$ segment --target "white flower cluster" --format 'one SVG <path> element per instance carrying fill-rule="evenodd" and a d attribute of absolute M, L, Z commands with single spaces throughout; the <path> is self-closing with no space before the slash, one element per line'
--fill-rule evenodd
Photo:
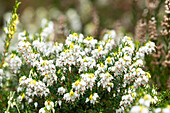
<path fill-rule="evenodd" d="M 22 54 L 22 56 L 26 61 L 27 63 L 32 62 L 34 62 L 35 58 L 39 56 L 39 54 L 37 55 L 34 54 L 31 48 L 31 44 L 27 41 L 23 40 L 24 41 L 20 41 L 18 44 L 18 52 Z"/>
<path fill-rule="evenodd" d="M 43 60 L 43 58 L 39 56 L 41 55 L 39 54 L 43 54 L 44 58 L 46 56 L 48 56 L 56 51 L 57 52 L 59 52 L 60 51 L 60 47 L 58 47 L 59 49 L 56 49 L 56 46 L 52 46 L 52 44 L 50 43 L 47 44 L 42 41 L 36 40 L 33 41 L 32 45 L 27 41 L 23 33 L 22 33 L 19 35 L 23 37 L 20 37 L 20 41 L 18 45 L 18 52 L 22 54 L 22 56 L 26 61 L 26 62 L 31 64 L 32 67 L 37 67 L 37 71 L 39 72 L 42 77 L 43 75 L 43 82 L 46 82 L 48 87 L 50 85 L 51 85 L 55 82 L 57 82 L 57 77 L 55 73 L 56 72 L 55 67 L 56 66 L 52 63 L 55 61 L 51 60 Z M 61 44 L 60 44 L 61 46 L 63 45 Z"/>
<path fill-rule="evenodd" d="M 97 100 L 97 98 L 99 98 L 98 94 L 96 93 L 95 92 L 92 96 L 92 94 L 88 97 L 90 98 L 86 98 L 86 102 L 89 102 L 90 100 L 90 103 L 95 104 Z"/>
<path fill-rule="evenodd" d="M 79 60 L 82 57 L 80 57 L 81 53 L 78 59 L 80 63 L 81 64 L 79 69 L 82 69 L 82 66 L 85 65 L 85 67 L 83 71 L 87 71 L 87 66 L 88 68 L 89 69 L 93 69 L 95 67 L 97 67 L 95 74 L 91 73 L 82 74 L 80 75 L 80 79 L 73 83 L 72 86 L 72 90 L 64 95 L 64 99 L 68 101 L 72 98 L 72 101 L 75 101 L 75 98 L 79 98 L 79 94 L 83 94 L 86 89 L 87 91 L 89 87 L 91 91 L 94 86 L 95 81 L 96 83 L 96 78 L 99 77 L 100 79 L 97 84 L 99 88 L 100 84 L 103 88 L 103 89 L 107 88 L 108 92 L 110 92 L 114 85 L 113 82 L 113 76 L 108 72 L 114 73 L 114 76 L 117 77 L 124 74 L 124 82 L 123 86 L 126 87 L 126 85 L 130 85 L 132 81 L 133 85 L 134 92 L 139 86 L 144 85 L 147 83 L 150 77 L 149 73 L 145 72 L 140 68 L 139 67 L 143 66 L 143 61 L 137 57 L 134 53 L 135 53 L 135 47 L 131 39 L 131 38 L 125 36 L 122 40 L 123 43 L 119 46 L 118 53 L 112 53 L 114 57 L 110 57 L 106 58 L 103 57 L 107 55 L 105 54 L 100 54 L 100 50 L 101 52 L 105 46 L 105 44 L 99 43 L 98 49 L 97 49 L 99 54 L 91 57 L 87 57 L 83 58 L 83 61 Z M 95 52 L 92 50 L 96 50 L 95 48 L 95 44 L 96 44 L 92 37 L 87 37 L 83 42 L 89 44 L 84 50 L 85 50 L 85 54 L 89 54 L 90 56 L 90 51 Z M 120 104 L 121 106 L 126 105 L 132 103 L 134 98 L 135 93 L 134 93 L 128 95 L 124 95 Z M 146 48 L 144 54 L 152 51 L 153 51 L 155 45 L 150 42 L 149 42 L 142 48 Z M 71 35 L 69 39 L 72 41 L 77 41 L 78 39 L 77 35 L 73 34 L 74 35 Z M 100 57 L 101 56 L 105 59 L 105 65 L 101 63 L 97 63 L 97 61 Z M 93 64 L 92 65 L 91 61 L 94 62 L 94 67 L 92 68 Z M 131 60 L 133 60 L 133 58 L 137 59 L 135 62 Z M 122 102 L 125 100 L 129 100 L 129 102 Z M 66 50 L 70 53 L 73 51 Z M 74 48 L 74 44 L 70 47 Z M 89 42 L 93 39 L 92 43 Z M 71 44 L 74 42 L 68 42 Z M 113 41 L 111 44 L 115 45 L 114 44 Z M 78 50 L 83 50 L 83 48 L 82 48 Z M 79 73 L 83 72 L 79 70 Z M 73 89 L 75 89 L 75 92 L 73 92 Z M 93 61 L 90 59 L 94 58 Z M 90 47 L 90 50 L 87 49 Z M 106 73 L 101 73 L 101 72 L 105 72 Z M 74 65 L 74 63 L 71 64 Z M 76 53 L 71 53 L 74 54 Z M 70 63 L 69 66 L 71 65 Z M 109 66 L 112 65 L 114 66 Z"/>
<path fill-rule="evenodd" d="M 154 50 L 155 45 L 153 42 L 149 42 L 145 44 L 145 46 L 140 47 L 138 51 L 135 51 L 135 46 L 132 41 L 130 37 L 125 36 L 122 40 L 124 43 L 119 46 L 118 53 L 113 53 L 113 56 L 114 54 L 116 59 L 117 57 L 117 62 L 115 58 L 115 62 L 114 66 L 107 68 L 112 72 L 113 72 L 115 77 L 119 77 L 119 75 L 124 75 L 123 80 L 124 80 L 123 85 L 124 88 L 131 85 L 132 83 L 133 91 L 134 93 L 135 91 L 138 87 L 143 86 L 148 82 L 150 77 L 151 77 L 150 74 L 142 70 L 142 68 L 139 68 L 143 66 L 143 61 L 140 59 L 143 59 L 144 55 L 151 52 L 155 50 L 155 48 Z M 122 100 L 120 103 L 120 107 L 121 105 L 122 109 L 126 108 L 126 106 L 133 102 L 133 97 L 131 94 L 127 94 L 127 95 L 122 96 Z M 143 54 L 141 56 L 137 55 L 139 54 Z M 141 48 L 142 48 L 143 51 L 141 53 Z"/>
<path fill-rule="evenodd" d="M 149 42 L 145 44 L 146 45 L 140 48 L 139 49 L 139 50 L 136 54 L 136 58 L 135 56 L 134 60 L 140 58 L 140 59 L 144 59 L 145 54 L 151 54 L 153 50 L 154 52 L 155 48 L 155 43 L 150 41 Z"/>
<path fill-rule="evenodd" d="M 129 88 L 125 90 L 125 94 L 127 94 L 122 96 L 122 100 L 120 102 L 121 110 L 125 111 L 124 110 L 128 107 L 132 105 L 130 104 L 133 103 L 137 94 L 136 93 L 136 92 L 133 86 L 129 87 Z"/>
<path fill-rule="evenodd" d="M 44 96 L 46 97 L 50 92 L 46 85 L 41 81 L 37 81 L 31 78 L 27 78 L 26 76 L 22 76 L 19 80 L 19 86 L 17 90 L 18 92 L 22 92 L 22 91 L 26 90 L 20 98 L 22 100 L 24 98 L 29 101 L 27 102 L 29 103 L 33 102 L 34 95 L 35 96 L 42 96 L 40 97 Z"/>
<path fill-rule="evenodd" d="M 44 105 L 45 103 L 45 107 L 41 108 L 39 111 L 39 113 L 45 113 L 53 111 L 51 112 L 55 113 L 54 104 L 52 101 L 45 101 Z"/>
<path fill-rule="evenodd" d="M 63 87 L 59 87 L 57 93 L 59 93 L 59 95 L 63 95 L 66 91 L 67 90 Z"/>
<path fill-rule="evenodd" d="M 153 103 L 154 103 L 159 100 L 157 98 L 155 95 L 153 99 L 151 96 L 152 95 L 146 94 L 145 96 L 139 99 L 139 101 L 136 106 L 133 106 L 130 111 L 130 113 L 150 113 L 150 104 Z M 169 113 L 170 111 L 170 107 L 169 106 L 166 108 L 154 108 L 153 112 L 156 113 Z"/>
<path fill-rule="evenodd" d="M 65 42 L 66 47 L 70 49 L 64 49 L 64 51 L 57 55 L 56 66 L 60 67 L 64 72 L 68 69 L 66 69 L 66 65 L 70 66 L 68 67 L 69 71 L 71 71 L 71 65 L 73 65 L 80 68 L 78 72 L 80 73 L 84 71 L 87 71 L 87 69 L 94 69 L 92 68 L 96 67 L 96 59 L 99 59 L 99 57 L 106 57 L 104 56 L 108 54 L 109 50 L 110 51 L 113 49 L 115 34 L 112 36 L 112 34 L 110 34 L 106 36 L 104 36 L 108 38 L 108 40 L 104 41 L 100 41 L 99 44 L 97 40 L 90 36 L 89 35 L 86 39 L 82 34 L 73 33 L 68 36 Z M 92 57 L 88 57 L 89 54 Z M 97 49 L 96 46 L 96 45 L 98 45 Z"/>
<path fill-rule="evenodd" d="M 99 74 L 100 78 L 101 78 L 97 85 L 98 85 L 98 88 L 101 84 L 104 90 L 106 87 L 109 93 L 111 91 L 111 87 L 112 89 L 114 84 L 111 82 L 113 79 L 113 77 L 110 73 L 106 72 L 107 73 L 103 73 Z"/>
<path fill-rule="evenodd" d="M 58 49 L 60 48 L 57 48 L 57 46 L 53 46 L 53 43 L 51 42 L 45 43 L 44 41 L 34 40 L 32 44 L 34 50 L 36 50 L 36 52 L 41 53 L 45 56 L 48 56 L 55 53 L 56 50 L 57 52 L 57 53 L 62 50 Z M 59 45 L 62 46 L 62 44 Z"/>
<path fill-rule="evenodd" d="M 14 73 L 18 73 L 17 72 L 20 68 L 22 64 L 22 63 L 21 59 L 17 56 L 15 55 L 17 54 L 11 54 L 9 59 L 9 63 L 8 63 L 10 67 L 10 69 L 12 69 Z"/>
<path fill-rule="evenodd" d="M 41 56 L 40 58 L 40 62 L 36 61 L 37 64 L 35 66 L 37 67 L 37 71 L 41 74 L 39 75 L 45 77 L 43 78 L 43 82 L 46 82 L 48 87 L 50 85 L 51 85 L 55 82 L 57 82 L 57 77 L 55 73 L 56 71 L 54 63 L 53 65 L 53 60 L 43 60 Z"/>
<path fill-rule="evenodd" d="M 80 96 L 76 90 L 74 93 L 72 89 L 69 93 L 64 94 L 64 95 L 63 99 L 67 101 L 68 103 L 71 99 L 72 102 L 75 102 L 75 99 L 80 97 Z"/>
<path fill-rule="evenodd" d="M 97 103 L 97 98 L 100 102 L 100 91 L 106 90 L 109 93 L 117 93 L 113 97 L 117 96 L 121 92 L 122 88 L 129 89 L 122 93 L 124 94 L 121 101 L 120 100 L 120 105 L 123 110 L 126 106 L 131 104 L 135 98 L 136 94 L 135 92 L 140 86 L 144 86 L 148 81 L 150 77 L 150 74 L 142 70 L 143 62 L 144 55 L 151 53 L 154 49 L 154 43 L 150 42 L 146 43 L 145 45 L 138 49 L 136 49 L 134 44 L 131 38 L 127 36 L 123 37 L 116 51 L 113 50 L 115 45 L 115 38 L 116 36 L 115 31 L 108 31 L 104 36 L 104 40 L 98 41 L 91 36 L 84 37 L 82 34 L 72 33 L 68 36 L 64 44 L 60 43 L 45 42 L 44 38 L 46 35 L 38 37 L 34 36 L 34 38 L 30 39 L 28 38 L 32 36 L 24 32 L 19 34 L 18 54 L 22 56 L 23 60 L 22 62 L 29 66 L 31 68 L 30 72 L 29 77 L 27 75 L 20 78 L 20 85 L 18 88 L 18 92 L 22 93 L 21 100 L 25 97 L 28 103 L 33 102 L 34 97 L 36 96 L 40 97 L 44 96 L 46 97 L 52 94 L 57 96 L 56 102 L 57 101 L 60 107 L 62 102 L 66 103 L 71 101 L 73 103 L 78 100 L 82 98 L 86 98 L 86 102 L 90 101 L 91 105 Z M 53 90 L 54 86 L 57 91 Z M 89 95 L 85 94 L 90 91 Z M 48 110 L 52 108 L 48 106 Z M 131 86 L 130 89 L 127 88 Z"/>
<path fill-rule="evenodd" d="M 91 92 L 94 85 L 96 78 L 97 77 L 93 75 L 95 74 L 89 73 L 85 73 L 87 74 L 82 74 L 79 76 L 82 78 L 78 80 L 72 84 L 72 90 L 68 93 L 64 94 L 64 97 L 63 97 L 66 101 L 70 101 L 70 99 L 73 103 L 77 97 L 79 100 L 80 94 L 83 96 L 84 92 L 90 88 Z M 75 89 L 75 92 L 72 91 Z M 95 102 L 94 100 L 93 105 Z M 96 92 L 95 95 L 97 94 Z"/>
<path fill-rule="evenodd" d="M 96 62 L 94 58 L 90 57 L 86 57 L 82 59 L 81 58 L 77 59 L 80 60 L 80 64 L 81 64 L 79 69 L 79 73 L 81 73 L 83 71 L 87 71 L 88 67 L 89 69 L 93 69 L 96 65 Z"/>
<path fill-rule="evenodd" d="M 130 95 L 132 94 L 128 94 L 123 96 L 122 95 L 122 99 L 120 103 L 121 107 L 123 104 L 124 107 L 122 108 L 124 111 L 124 108 L 126 109 L 127 106 L 130 106 L 134 99 L 134 97 L 131 97 L 135 94 Z"/>

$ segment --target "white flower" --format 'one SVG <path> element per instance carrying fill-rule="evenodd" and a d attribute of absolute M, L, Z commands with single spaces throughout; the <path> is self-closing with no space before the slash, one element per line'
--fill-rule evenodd
<path fill-rule="evenodd" d="M 61 80 L 65 80 L 65 76 L 62 76 Z"/>
<path fill-rule="evenodd" d="M 153 111 L 155 111 L 155 113 L 160 113 L 161 112 L 161 108 L 157 108 Z"/>
<path fill-rule="evenodd" d="M 45 103 L 45 108 L 47 108 L 47 110 L 53 110 L 53 113 L 55 111 L 54 108 L 54 103 L 51 101 L 45 101 L 44 105 Z"/>
<path fill-rule="evenodd" d="M 36 101 L 34 104 L 35 108 L 37 108 L 38 104 Z"/>
<path fill-rule="evenodd" d="M 97 93 L 92 94 L 94 95 L 91 94 L 88 99 L 87 97 L 85 103 L 86 101 L 86 103 L 90 101 L 90 103 L 95 104 L 97 102 L 97 98 L 99 98 L 99 97 Z"/>
<path fill-rule="evenodd" d="M 149 111 L 147 107 L 143 106 L 136 106 L 132 107 L 132 108 L 130 112 L 131 113 L 149 113 Z"/>
<path fill-rule="evenodd" d="M 140 106 L 133 106 L 131 109 L 130 113 L 138 113 L 140 110 Z"/>
<path fill-rule="evenodd" d="M 162 111 L 162 113 L 170 113 L 170 109 L 168 108 L 163 108 Z"/>
<path fill-rule="evenodd" d="M 18 40 L 21 41 L 26 40 L 25 32 L 22 32 L 18 33 Z"/>
<path fill-rule="evenodd" d="M 46 113 L 45 109 L 43 108 L 42 107 L 39 111 L 39 113 Z"/>
<path fill-rule="evenodd" d="M 33 99 L 29 98 L 28 103 L 34 102 L 33 101 Z"/>
<path fill-rule="evenodd" d="M 154 89 L 152 89 L 152 93 L 155 95 L 157 95 L 157 91 Z"/>
<path fill-rule="evenodd" d="M 61 108 L 62 101 L 60 100 L 59 99 L 58 103 Z"/>
<path fill-rule="evenodd" d="M 63 95 L 65 93 L 66 89 L 62 87 L 58 88 L 58 91 L 56 91 L 60 94 L 58 95 Z"/>

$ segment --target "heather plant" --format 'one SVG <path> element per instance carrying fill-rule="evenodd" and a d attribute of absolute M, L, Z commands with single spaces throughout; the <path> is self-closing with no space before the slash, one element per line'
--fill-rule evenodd
<path fill-rule="evenodd" d="M 37 112 L 41 113 L 70 112 L 114 112 L 125 111 L 129 112 L 132 106 L 131 112 L 134 112 L 133 107 L 138 102 L 144 106 L 150 107 L 150 101 L 153 106 L 160 100 L 157 96 L 157 88 L 151 88 L 148 84 L 149 80 L 151 77 L 150 73 L 144 70 L 144 62 L 145 56 L 151 54 L 155 49 L 155 43 L 150 41 L 143 42 L 144 44 L 135 43 L 131 37 L 127 36 L 121 37 L 118 43 L 116 41 L 118 37 L 114 30 L 107 30 L 103 37 L 103 39 L 99 41 L 90 35 L 86 36 L 80 33 L 72 32 L 67 36 L 64 43 L 54 42 L 48 41 L 48 37 L 54 32 L 54 26 L 53 22 L 46 19 L 43 19 L 41 23 L 41 30 L 37 33 L 31 34 L 26 31 L 18 33 L 18 40 L 16 50 L 14 47 L 13 51 L 8 51 L 11 39 L 15 33 L 18 16 L 16 12 L 20 3 L 16 2 L 10 21 L 4 29 L 6 35 L 5 46 L 1 62 L 0 73 L 0 91 L 3 92 L 0 105 L 4 106 L 1 112 Z M 8 94 L 8 99 L 3 97 Z"/>
<path fill-rule="evenodd" d="M 157 91 L 157 87 L 153 86 L 152 87 L 148 85 L 145 89 L 140 90 L 140 93 L 138 95 L 137 99 L 136 99 L 134 104 L 133 105 L 130 109 L 126 109 L 126 112 L 135 113 L 162 113 L 160 112 L 164 113 L 168 113 L 170 112 L 169 103 L 169 97 L 168 99 L 169 92 L 166 91 L 164 92 L 160 95 L 158 95 L 156 89 Z"/>
<path fill-rule="evenodd" d="M 168 105 L 167 105 L 164 107 L 153 108 L 152 106 L 155 100 L 155 98 L 156 98 L 158 97 L 153 98 L 151 95 L 147 94 L 144 95 L 144 96 L 139 99 L 136 103 L 136 105 L 131 108 L 130 112 L 133 113 L 147 113 L 151 112 L 156 113 L 162 113 L 160 112 L 165 113 L 169 113 L 170 111 L 170 106 Z"/>
<path fill-rule="evenodd" d="M 152 17 L 150 16 L 148 22 L 148 33 L 146 34 L 150 40 L 154 42 L 155 42 L 156 46 L 156 52 L 154 53 L 150 56 L 145 59 L 147 63 L 146 64 L 148 70 L 150 70 L 150 72 L 152 75 L 152 82 L 156 83 L 161 90 L 165 90 L 165 89 L 169 90 L 169 82 L 170 78 L 169 67 L 169 51 L 170 47 L 169 43 L 170 39 L 169 32 L 169 7 L 170 9 L 169 1 L 167 0 L 165 0 L 163 5 L 165 6 L 164 10 L 165 10 L 163 17 L 163 19 L 160 23 L 158 20 L 158 15 L 154 13 L 155 17 Z M 152 12 L 156 13 L 157 10 L 153 10 Z M 147 14 L 149 15 L 154 15 L 152 14 Z M 159 2 L 162 3 L 162 2 L 163 1 Z M 161 22 L 161 26 L 160 24 Z"/>

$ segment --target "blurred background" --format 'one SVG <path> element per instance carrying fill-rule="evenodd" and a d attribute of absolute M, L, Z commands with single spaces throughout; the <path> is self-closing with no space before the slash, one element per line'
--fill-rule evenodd
<path fill-rule="evenodd" d="M 99 37 L 105 28 L 118 30 L 118 29 L 124 32 L 125 33 L 132 33 L 132 36 L 133 35 L 135 31 L 135 27 L 139 19 L 146 16 L 149 10 L 149 8 L 154 4 L 151 2 L 156 0 L 18 0 L 22 3 L 19 8 L 20 19 L 22 28 L 28 30 L 30 33 L 37 32 L 40 23 L 43 18 L 48 18 L 49 20 L 53 20 L 57 26 L 56 31 L 60 29 L 62 31 L 60 32 L 65 31 L 69 29 L 71 29 L 76 32 L 81 32 L 87 34 L 91 34 L 94 36 Z M 0 0 L 0 23 L 1 29 L 5 22 L 10 14 L 6 13 L 11 11 L 15 2 L 15 0 Z M 157 9 L 157 7 L 159 3 L 158 3 L 156 7 Z M 159 9 L 160 11 L 160 6 Z"/>

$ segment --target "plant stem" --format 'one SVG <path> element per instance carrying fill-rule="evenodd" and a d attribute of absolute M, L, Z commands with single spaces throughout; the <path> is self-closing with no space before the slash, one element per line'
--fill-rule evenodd
<path fill-rule="evenodd" d="M 20 113 L 19 109 L 16 103 L 16 107 L 19 113 Z"/>
<path fill-rule="evenodd" d="M 133 32 L 135 32 L 135 29 L 138 17 L 137 19 L 137 12 L 136 14 L 137 10 L 137 7 L 136 0 L 133 0 L 132 7 L 132 13 L 133 17 L 132 21 L 133 27 Z"/>
<path fill-rule="evenodd" d="M 69 71 L 68 73 L 69 80 L 70 86 L 71 84 L 70 73 Z"/>
<path fill-rule="evenodd" d="M 8 51 L 8 46 L 9 48 L 10 42 L 10 38 L 8 37 L 7 41 L 5 45 L 6 45 L 5 50 L 3 56 L 2 62 L 1 63 L 0 67 L 1 69 L 3 65 L 5 60 L 5 55 Z M 9 44 L 7 44 L 8 42 Z"/>

